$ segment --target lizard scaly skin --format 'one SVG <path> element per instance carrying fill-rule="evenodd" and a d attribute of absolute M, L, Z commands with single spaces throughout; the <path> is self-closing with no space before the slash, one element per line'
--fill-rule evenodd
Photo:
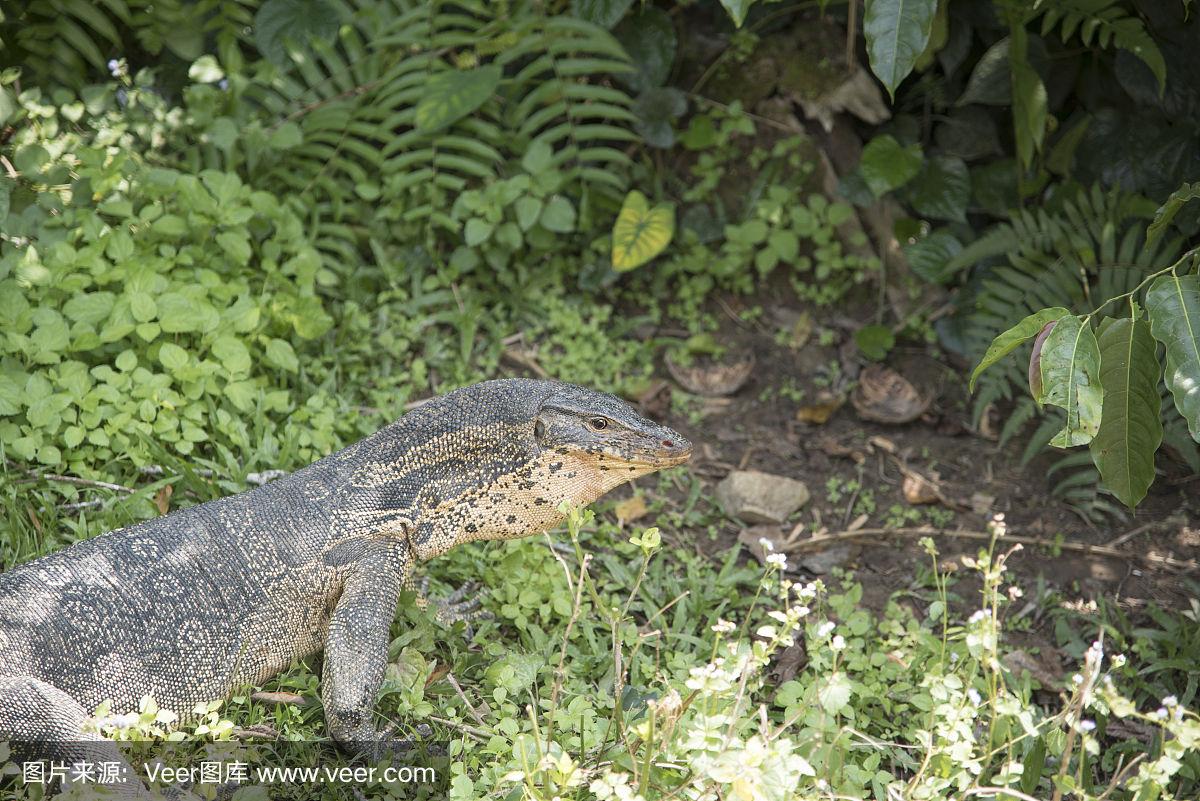
<path fill-rule="evenodd" d="M 414 565 L 468 541 L 524 537 L 545 531 L 561 522 L 560 503 L 588 504 L 628 480 L 687 460 L 692 446 L 672 430 L 653 423 L 613 396 L 557 382 L 514 379 L 484 382 L 430 401 L 375 434 L 271 484 L 105 534 L 0 574 L 0 740 L 35 741 L 69 753 L 72 743 L 95 738 L 80 733 L 80 722 L 106 699 L 115 713 L 134 711 L 143 695 L 186 719 L 197 703 L 226 698 L 238 686 L 262 683 L 298 660 L 324 649 L 323 702 L 330 736 L 352 750 L 378 756 L 388 745 L 373 722 L 373 706 L 385 672 L 390 629 L 403 583 Z"/>

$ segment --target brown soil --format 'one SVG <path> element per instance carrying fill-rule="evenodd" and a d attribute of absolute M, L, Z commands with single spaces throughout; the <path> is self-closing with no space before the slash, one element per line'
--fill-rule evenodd
<path fill-rule="evenodd" d="M 1046 544 L 1027 544 L 1009 560 L 1010 576 L 1030 600 L 1047 591 L 1059 593 L 1062 603 L 1077 605 L 1104 597 L 1134 611 L 1152 604 L 1171 609 L 1187 609 L 1197 594 L 1200 550 L 1200 480 L 1188 481 L 1186 469 L 1160 455 L 1158 478 L 1144 502 L 1124 520 L 1112 517 L 1089 523 L 1052 495 L 1046 471 L 1055 459 L 1046 455 L 1024 468 L 1018 463 L 1024 438 L 1004 449 L 972 429 L 964 365 L 953 362 L 936 348 L 900 342 L 884 362 L 934 398 L 928 412 L 915 422 L 896 426 L 862 421 L 849 401 L 820 426 L 797 421 L 797 407 L 814 402 L 818 381 L 831 361 L 850 374 L 868 362 L 854 349 L 852 331 L 870 321 L 870 307 L 855 321 L 842 309 L 806 308 L 789 293 L 765 291 L 755 298 L 720 297 L 714 305 L 725 321 L 717 339 L 735 354 L 753 353 L 757 363 L 747 383 L 732 396 L 706 403 L 701 420 L 664 409 L 661 396 L 656 410 L 697 445 L 691 468 L 705 480 L 705 497 L 730 468 L 755 469 L 806 481 L 813 498 L 790 522 L 804 522 L 803 539 L 815 530 L 844 531 L 858 515 L 849 494 L 833 504 L 825 487 L 831 475 L 862 484 L 857 497 L 872 495 L 876 508 L 862 528 L 884 528 L 890 507 L 913 508 L 903 498 L 901 465 L 932 479 L 946 502 L 945 530 L 983 532 L 992 513 L 1004 513 L 1010 535 L 1034 538 Z M 878 610 L 893 593 L 912 586 L 919 567 L 931 564 L 915 536 L 878 534 L 859 539 L 840 566 L 853 571 L 864 587 L 864 602 Z M 947 533 L 935 537 L 942 566 L 953 570 L 964 555 L 973 555 L 987 543 Z M 806 310 L 815 325 L 807 343 L 796 349 L 776 343 L 776 333 Z M 743 526 L 729 521 L 716 541 L 697 537 L 697 548 L 722 554 L 735 544 Z M 1121 556 L 1097 555 L 1070 549 L 1083 544 L 1118 548 Z M 764 313 L 752 324 L 738 318 L 740 310 L 760 305 Z M 835 342 L 822 346 L 816 332 L 820 326 L 835 332 Z M 780 391 L 796 388 L 806 393 L 800 403 Z M 959 587 L 964 600 L 972 600 L 970 590 Z M 930 525 L 927 518 L 905 526 Z M 801 553 L 788 560 L 795 567 Z"/>

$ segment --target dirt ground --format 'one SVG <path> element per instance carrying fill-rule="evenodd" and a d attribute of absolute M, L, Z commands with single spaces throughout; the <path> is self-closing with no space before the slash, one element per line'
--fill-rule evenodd
<path fill-rule="evenodd" d="M 721 362 L 737 362 L 752 353 L 755 364 L 746 383 L 730 396 L 703 401 L 703 408 L 689 416 L 672 409 L 667 395 L 676 384 L 667 365 L 660 365 L 661 393 L 645 400 L 648 411 L 666 420 L 696 443 L 692 469 L 707 483 L 705 495 L 732 469 L 760 470 L 805 481 L 813 497 L 798 515 L 805 525 L 796 535 L 801 543 L 823 528 L 829 533 L 881 528 L 893 504 L 910 509 L 902 488 L 906 471 L 932 480 L 945 533 L 936 537 L 942 566 L 952 570 L 986 543 L 955 532 L 984 532 L 993 513 L 1004 513 L 1010 536 L 1033 539 L 1009 560 L 1010 575 L 1030 599 L 1056 591 L 1064 603 L 1081 604 L 1104 597 L 1134 612 L 1151 604 L 1186 611 L 1200 592 L 1200 480 L 1189 480 L 1187 468 L 1159 454 L 1159 475 L 1144 502 L 1126 517 L 1087 522 L 1050 493 L 1046 470 L 1054 458 L 1045 455 L 1024 468 L 1018 463 L 1024 438 L 1004 448 L 973 428 L 965 381 L 968 366 L 934 348 L 900 342 L 884 362 L 932 399 L 927 411 L 912 423 L 893 425 L 864 421 L 849 400 L 822 425 L 798 421 L 797 409 L 817 402 L 818 384 L 834 361 L 847 376 L 871 363 L 855 351 L 852 330 L 869 319 L 854 320 L 843 310 L 806 309 L 788 293 L 767 291 L 754 298 L 715 298 L 723 324 L 717 340 L 730 349 Z M 864 602 L 878 610 L 895 591 L 911 586 L 919 565 L 930 564 L 915 534 L 874 533 L 854 540 L 848 549 L 840 543 L 796 553 L 801 576 L 813 574 L 803 566 L 807 560 L 822 570 L 833 564 L 852 570 L 864 586 Z M 830 476 L 857 481 L 874 496 L 875 510 L 866 521 L 856 520 L 855 496 L 831 501 L 825 485 Z M 821 327 L 834 331 L 834 341 L 823 345 L 814 332 L 800 348 L 777 343 L 777 331 L 790 326 L 806 312 L 816 333 Z M 717 541 L 697 539 L 706 550 L 722 553 L 736 541 L 743 527 L 729 522 Z M 761 305 L 763 314 L 750 324 L 739 318 L 742 309 Z M 1092 545 L 1108 549 L 1110 553 L 1086 552 Z M 927 517 L 905 527 L 931 525 Z"/>

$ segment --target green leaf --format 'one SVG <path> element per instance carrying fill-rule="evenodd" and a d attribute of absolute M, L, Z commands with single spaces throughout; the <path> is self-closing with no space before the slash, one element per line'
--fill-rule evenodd
<path fill-rule="evenodd" d="M 189 79 L 199 83 L 216 83 L 226 76 L 213 55 L 203 55 L 189 67 L 188 74 Z"/>
<path fill-rule="evenodd" d="M 254 18 L 254 41 L 260 52 L 269 60 L 280 66 L 291 67 L 287 44 L 288 40 L 302 47 L 307 46 L 311 37 L 325 41 L 332 41 L 336 35 L 340 18 L 335 8 L 324 0 L 266 0 L 258 10 Z"/>
<path fill-rule="evenodd" d="M 961 222 L 965 222 L 971 187 L 968 169 L 965 163 L 959 158 L 947 156 L 936 156 L 925 161 L 919 173 L 908 186 L 912 207 L 920 214 L 928 218 Z"/>
<path fill-rule="evenodd" d="M 215 340 L 212 347 L 212 352 L 230 373 L 241 373 L 248 372 L 251 366 L 251 359 L 247 348 L 241 340 L 233 335 L 223 335 Z"/>
<path fill-rule="evenodd" d="M 618 74 L 616 78 L 639 93 L 651 88 L 663 86 L 669 76 L 674 60 L 677 44 L 676 32 L 669 16 L 661 9 L 654 6 L 646 6 L 640 13 L 625 18 L 613 33 L 630 57 L 635 68 L 634 72 Z"/>
<path fill-rule="evenodd" d="M 922 152 L 918 143 L 904 147 L 891 135 L 886 134 L 874 137 L 863 150 L 858 169 L 870 190 L 877 197 L 881 197 L 889 191 L 901 187 L 918 175 L 922 164 Z"/>
<path fill-rule="evenodd" d="M 115 300 L 113 293 L 105 291 L 76 294 L 62 306 L 63 313 L 73 321 L 95 326 L 108 318 L 113 308 Z"/>
<path fill-rule="evenodd" d="M 633 4 L 633 0 L 571 0 L 571 12 L 574 16 L 605 28 L 610 29 L 620 21 Z"/>
<path fill-rule="evenodd" d="M 824 710 L 829 714 L 838 714 L 848 705 L 852 692 L 852 686 L 844 671 L 834 671 L 822 683 L 818 693 L 818 700 Z"/>
<path fill-rule="evenodd" d="M 416 107 L 415 116 L 417 129 L 426 132 L 442 130 L 476 110 L 492 96 L 498 86 L 502 76 L 501 66 L 489 65 L 468 70 L 449 70 L 436 74 L 426 82 L 423 94 Z"/>
<path fill-rule="evenodd" d="M 239 266 L 247 266 L 252 253 L 248 238 L 243 231 L 227 231 L 216 235 L 215 240 L 225 253 Z"/>
<path fill-rule="evenodd" d="M 650 146 L 665 149 L 673 146 L 676 138 L 673 122 L 687 112 L 687 97 L 678 89 L 667 87 L 649 89 L 641 93 L 635 101 L 632 109 L 638 118 L 634 128 Z"/>
<path fill-rule="evenodd" d="M 734 23 L 736 27 L 740 28 L 743 24 L 750 8 L 757 0 L 720 0 L 721 4 L 725 9 Z"/>
<path fill-rule="evenodd" d="M 943 284 L 953 278 L 953 271 L 946 269 L 951 259 L 962 251 L 963 247 L 960 241 L 947 230 L 936 230 L 916 242 L 903 244 L 902 249 L 911 269 L 920 277 L 929 282 Z"/>
<path fill-rule="evenodd" d="M 651 208 L 647 199 L 640 191 L 632 190 L 626 197 L 612 231 L 612 267 L 619 272 L 629 271 L 648 262 L 663 251 L 673 238 L 675 221 L 673 205 L 661 204 Z"/>
<path fill-rule="evenodd" d="M 575 229 L 576 217 L 576 212 L 569 199 L 561 195 L 554 195 L 547 201 L 540 217 L 540 224 L 548 230 L 557 233 L 570 233 Z"/>
<path fill-rule="evenodd" d="M 880 361 L 885 358 L 895 344 L 895 336 L 889 327 L 880 325 L 867 325 L 857 330 L 854 335 L 856 344 L 861 352 L 868 358 L 876 361 Z"/>
<path fill-rule="evenodd" d="M 1060 307 L 1054 307 L 1041 310 L 1027 317 L 994 339 L 980 362 L 972 372 L 969 382 L 969 391 L 973 392 L 977 379 L 981 373 L 1025 342 L 1034 337 L 1043 329 L 1048 322 L 1056 321 L 1070 313 L 1068 309 Z"/>
<path fill-rule="evenodd" d="M 1058 319 L 1055 326 L 1046 339 L 1041 351 L 1040 368 L 1043 390 L 1035 399 L 1038 403 L 1058 406 L 1066 410 L 1066 422 L 1063 429 L 1050 440 L 1051 445 L 1062 448 L 1086 444 L 1093 439 L 1099 429 L 1105 392 L 1099 380 L 1100 352 L 1095 334 L 1083 317 L 1068 315 Z"/>
<path fill-rule="evenodd" d="M 1040 151 L 1046 130 L 1048 111 L 1048 100 L 1047 91 L 1040 76 L 1028 59 L 1028 42 L 1024 28 L 1016 28 L 1010 49 L 1010 64 L 1012 75 L 1012 103 L 1017 155 L 1024 166 L 1032 165 L 1035 154 Z"/>
<path fill-rule="evenodd" d="M 481 218 L 472 218 L 466 222 L 464 230 L 464 240 L 467 246 L 474 247 L 486 242 L 490 237 L 493 230 L 493 226 L 485 220 Z"/>
<path fill-rule="evenodd" d="M 279 368 L 293 373 L 298 371 L 298 359 L 291 344 L 285 340 L 273 338 L 268 340 L 265 350 L 265 355 L 268 362 Z"/>
<path fill-rule="evenodd" d="M 189 361 L 189 357 L 187 351 L 183 348 L 173 343 L 168 342 L 161 345 L 158 354 L 158 360 L 168 371 L 175 372 L 185 367 Z"/>
<path fill-rule="evenodd" d="M 1146 243 L 1147 247 L 1155 243 L 1183 206 L 1193 199 L 1200 198 L 1200 182 L 1186 183 L 1170 195 L 1155 213 L 1154 219 L 1147 229 Z"/>
<path fill-rule="evenodd" d="M 1151 285 L 1146 295 L 1146 307 L 1153 337 L 1163 344 L 1166 350 L 1165 380 L 1172 393 L 1176 408 L 1187 423 L 1189 432 L 1194 440 L 1200 442 L 1200 277 L 1193 275 L 1178 276 L 1170 274 L 1158 277 Z"/>
<path fill-rule="evenodd" d="M 938 0 L 866 0 L 863 22 L 863 29 L 872 70 L 894 99 L 896 88 L 911 71 L 928 44 Z"/>
<path fill-rule="evenodd" d="M 1101 356 L 1100 381 L 1104 391 L 1103 411 L 1099 430 L 1090 445 L 1091 454 L 1106 487 L 1126 506 L 1133 508 L 1144 498 L 1154 478 L 1154 455 L 1162 440 L 1163 432 L 1160 417 L 1160 397 L 1158 389 L 1160 368 L 1156 355 L 1156 344 L 1147 321 L 1124 318 L 1105 320 L 1100 327 L 1099 345 Z"/>
<path fill-rule="evenodd" d="M 515 206 L 518 224 L 522 231 L 528 231 L 537 223 L 542 211 L 543 203 L 541 199 L 531 196 L 523 196 L 516 201 Z"/>
<path fill-rule="evenodd" d="M 976 63 L 968 79 L 967 85 L 956 104 L 961 107 L 972 104 L 995 105 L 1010 105 L 1012 97 L 1012 80 L 1009 59 L 1011 41 L 1010 37 L 1005 37 L 988 48 Z"/>

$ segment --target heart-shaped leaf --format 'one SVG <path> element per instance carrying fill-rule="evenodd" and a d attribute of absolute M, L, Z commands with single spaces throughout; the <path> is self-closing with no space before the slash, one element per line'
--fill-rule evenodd
<path fill-rule="evenodd" d="M 1100 327 L 1099 345 L 1101 354 L 1100 380 L 1104 390 L 1104 401 L 1100 429 L 1090 445 L 1092 456 L 1106 487 L 1123 503 L 1132 508 L 1144 498 L 1154 478 L 1154 455 L 1162 440 L 1163 432 L 1160 417 L 1160 398 L 1158 387 L 1160 368 L 1156 355 L 1156 344 L 1147 321 L 1127 319 L 1104 320 Z"/>
<path fill-rule="evenodd" d="M 423 96 L 417 105 L 415 113 L 416 127 L 423 132 L 433 132 L 445 128 L 479 108 L 495 91 L 501 79 L 502 71 L 496 64 L 468 70 L 449 70 L 434 75 L 426 84 Z"/>
<path fill-rule="evenodd" d="M 648 262 L 663 251 L 672 240 L 675 222 L 673 205 L 661 204 L 651 207 L 646 197 L 639 191 L 633 189 L 626 197 L 613 229 L 612 260 L 613 268 L 619 272 L 629 271 Z"/>

